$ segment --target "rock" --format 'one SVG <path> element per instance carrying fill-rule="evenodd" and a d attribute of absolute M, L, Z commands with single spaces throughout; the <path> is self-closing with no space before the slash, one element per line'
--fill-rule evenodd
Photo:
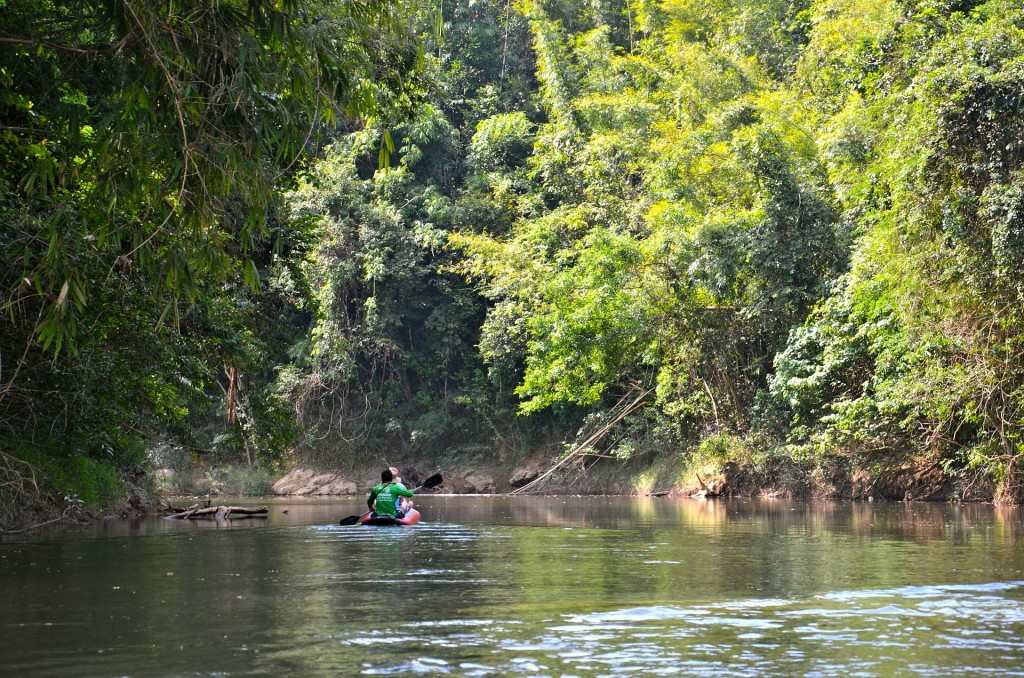
<path fill-rule="evenodd" d="M 357 486 L 355 482 L 346 479 L 338 475 L 334 475 L 331 480 L 321 485 L 313 494 L 320 496 L 329 495 L 352 495 L 357 493 Z"/>
<path fill-rule="evenodd" d="M 334 481 L 338 477 L 336 473 L 323 473 L 315 476 L 309 481 L 308 486 L 313 487 L 315 491 L 324 486 Z"/>
<path fill-rule="evenodd" d="M 421 482 L 424 479 L 416 468 L 409 466 L 399 467 L 400 472 L 400 476 L 406 486 L 412 488 L 418 486 Z"/>
<path fill-rule="evenodd" d="M 482 472 L 470 471 L 463 476 L 464 484 L 464 492 L 472 494 L 485 494 L 494 493 L 496 484 L 493 477 Z"/>
<path fill-rule="evenodd" d="M 274 483 L 272 487 L 272 492 L 276 495 L 285 495 L 294 494 L 300 489 L 304 488 L 312 478 L 316 475 L 313 471 L 305 469 L 295 469 Z"/>
<path fill-rule="evenodd" d="M 452 494 L 463 494 L 466 492 L 464 478 L 456 473 L 453 472 L 446 475 L 442 491 L 443 493 Z"/>
<path fill-rule="evenodd" d="M 540 462 L 535 461 L 531 461 L 514 469 L 509 479 L 509 487 L 516 488 L 522 487 L 537 479 L 546 469 Z"/>
<path fill-rule="evenodd" d="M 356 494 L 358 490 L 356 483 L 343 477 L 336 473 L 319 473 L 306 469 L 295 469 L 273 484 L 272 490 L 275 495 L 309 496 L 344 495 Z"/>

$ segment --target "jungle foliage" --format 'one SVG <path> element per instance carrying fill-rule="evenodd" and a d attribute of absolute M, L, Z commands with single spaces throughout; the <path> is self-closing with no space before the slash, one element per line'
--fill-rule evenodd
<path fill-rule="evenodd" d="M 197 420 L 227 409 L 240 412 L 233 435 L 250 458 L 291 439 L 289 405 L 258 389 L 260 374 L 269 375 L 295 310 L 275 294 L 258 295 L 262 280 L 304 237 L 274 217 L 279 194 L 324 136 L 357 127 L 367 116 L 411 107 L 419 53 L 406 30 L 410 9 L 401 3 L 237 0 L 189 2 L 3 0 L 0 42 L 0 296 L 3 321 L 0 346 L 0 453 L 25 459 L 54 449 L 125 468 L 144 463 L 138 442 L 164 430 L 189 438 Z M 246 374 L 227 399 L 219 391 L 225 372 Z M 260 427 L 261 441 L 251 423 L 254 417 L 284 424 Z"/>
<path fill-rule="evenodd" d="M 89 3 L 85 6 L 2 0 L 7 34 L 0 39 L 4 147 L 0 174 L 5 330 L 0 340 L 3 436 L 12 441 L 63 439 L 92 456 L 128 454 L 121 437 L 168 432 L 228 458 L 270 465 L 293 444 L 327 463 L 399 454 L 427 457 L 571 437 L 615 418 L 617 403 L 648 398 L 601 443 L 612 456 L 697 453 L 716 439 L 811 468 L 841 459 L 881 474 L 907 471 L 943 479 L 910 493 L 1024 499 L 1024 317 L 1024 7 L 1012 0 L 469 0 L 454 2 Z M 225 409 L 236 415 L 227 426 L 210 423 Z"/>
<path fill-rule="evenodd" d="M 535 425 L 554 423 L 566 431 L 609 416 L 622 397 L 651 390 L 652 405 L 624 421 L 610 451 L 618 456 L 698 448 L 700 440 L 727 435 L 806 465 L 837 456 L 884 474 L 894 467 L 939 468 L 954 494 L 995 486 L 1008 498 L 1020 497 L 1021 409 L 1019 175 L 1021 8 L 1012 2 L 860 1 L 856 0 L 704 2 L 681 0 L 583 3 L 526 0 L 515 3 L 468 3 L 444 9 L 441 29 L 430 34 L 429 103 L 395 132 L 396 164 L 368 172 L 379 131 L 367 128 L 342 140 L 291 202 L 301 214 L 322 219 L 321 251 L 311 265 L 321 297 L 301 393 L 345 393 L 340 403 L 377 414 L 383 428 L 423 442 L 473 439 L 473 426 L 457 432 L 458 421 L 508 421 L 511 407 Z M 440 334 L 415 306 L 420 303 L 456 322 Z M 321 201 L 332 199 L 347 210 L 370 203 L 373 217 L 333 211 Z M 390 378 L 392 395 L 364 405 Z M 449 276 L 454 270 L 475 286 L 470 291 Z M 462 362 L 441 355 L 454 341 Z"/>

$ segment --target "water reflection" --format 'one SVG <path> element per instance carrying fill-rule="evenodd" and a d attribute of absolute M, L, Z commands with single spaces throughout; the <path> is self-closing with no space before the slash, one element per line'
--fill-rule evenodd
<path fill-rule="evenodd" d="M 672 525 L 711 532 L 726 526 L 777 533 L 840 534 L 869 538 L 877 535 L 918 540 L 986 538 L 981 535 L 990 531 L 1001 540 L 1017 540 L 1024 534 L 1024 515 L 1020 508 L 970 504 L 820 502 L 803 504 L 774 500 L 707 501 L 686 499 L 575 496 L 565 497 L 498 497 L 427 495 L 416 498 L 426 522 L 556 527 L 637 529 Z M 342 517 L 366 510 L 361 498 L 268 498 L 224 500 L 231 504 L 269 505 L 269 518 L 237 520 L 219 524 L 213 521 L 171 521 L 154 517 L 136 520 L 113 520 L 72 531 L 58 529 L 17 537 L 0 537 L 6 543 L 88 536 L 117 537 L 229 529 L 255 529 L 316 524 L 333 525 Z"/>
<path fill-rule="evenodd" d="M 1024 581 L 999 584 L 923 587 L 835 592 L 810 599 L 751 599 L 683 607 L 653 606 L 583 614 L 565 614 L 535 635 L 517 625 L 493 620 L 470 620 L 434 626 L 429 639 L 424 637 L 422 624 L 408 624 L 388 636 L 347 641 L 361 647 L 380 644 L 391 654 L 401 654 L 399 647 L 456 648 L 460 657 L 474 655 L 472 648 L 490 648 L 488 665 L 419 656 L 401 661 L 378 660 L 361 665 L 367 675 L 412 672 L 460 673 L 472 667 L 472 676 L 524 672 L 678 674 L 683 666 L 686 673 L 752 675 L 771 673 L 833 675 L 856 670 L 883 675 L 913 667 L 914 672 L 947 673 L 959 665 L 964 672 L 1013 671 L 1018 665 L 1008 663 L 1024 657 L 1024 642 L 1018 633 L 1024 623 Z"/>
<path fill-rule="evenodd" d="M 408 530 L 336 526 L 338 518 L 360 511 L 359 500 L 274 502 L 267 521 L 237 521 L 229 528 L 155 520 L 107 523 L 86 531 L 0 544 L 0 674 L 67 675 L 258 673 L 337 674 L 444 673 L 459 675 L 649 673 L 858 673 L 982 671 L 1009 673 L 1024 665 L 1024 567 L 1020 512 L 983 506 L 702 501 L 612 498 L 478 498 L 433 496 L 420 499 L 426 522 Z"/>

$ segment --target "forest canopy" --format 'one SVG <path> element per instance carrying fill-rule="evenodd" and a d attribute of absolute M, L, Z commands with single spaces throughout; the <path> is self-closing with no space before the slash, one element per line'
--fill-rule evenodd
<path fill-rule="evenodd" d="M 608 420 L 622 399 L 640 395 L 646 405 L 620 420 L 601 453 L 635 460 L 717 454 L 768 468 L 784 464 L 810 475 L 853 463 L 881 478 L 900 471 L 939 479 L 945 495 L 1021 501 L 1024 404 L 1024 7 L 1012 0 L 599 0 L 492 0 L 376 2 L 43 3 L 5 0 L 0 48 L 2 279 L 1 450 L 29 461 L 60 454 L 126 467 L 154 437 L 171 436 L 195 453 L 271 466 L 296 453 L 333 465 L 390 449 L 424 458 L 567 441 L 590 422 Z M 924 498 L 940 490 L 922 485 L 906 491 Z"/>

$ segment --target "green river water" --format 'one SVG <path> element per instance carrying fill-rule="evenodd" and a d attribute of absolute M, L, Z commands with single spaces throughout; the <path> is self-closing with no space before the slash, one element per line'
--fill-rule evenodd
<path fill-rule="evenodd" d="M 359 500 L 321 502 L 273 501 L 269 520 L 234 521 L 230 527 L 162 520 L 113 521 L 85 530 L 46 533 L 0 545 L 0 674 L 18 676 L 399 675 L 815 675 L 1024 675 L 1024 514 L 986 506 L 757 502 L 585 497 L 531 498 L 430 496 L 419 500 L 424 522 L 409 528 L 339 527 L 336 520 L 359 510 Z"/>

